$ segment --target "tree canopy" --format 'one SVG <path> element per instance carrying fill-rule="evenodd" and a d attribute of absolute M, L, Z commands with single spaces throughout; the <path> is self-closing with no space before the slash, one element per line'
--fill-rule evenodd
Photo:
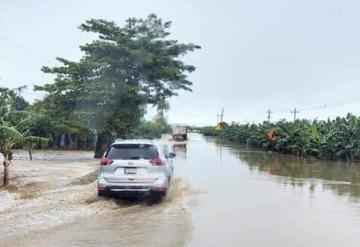
<path fill-rule="evenodd" d="M 171 22 L 164 22 L 154 14 L 145 19 L 138 19 L 134 18 L 128 19 L 123 27 L 117 25 L 113 22 L 99 19 L 91 19 L 79 26 L 82 31 L 98 34 L 98 39 L 79 47 L 85 54 L 77 63 L 63 58 L 56 58 L 64 65 L 57 67 L 43 67 L 44 73 L 51 73 L 56 75 L 55 83 L 36 87 L 36 89 L 46 91 L 49 95 L 45 101 L 49 101 L 50 105 L 55 103 L 58 113 L 67 120 L 84 125 L 99 132 L 109 130 L 118 133 L 125 133 L 135 125 L 144 113 L 146 104 L 161 105 L 166 99 L 177 94 L 177 90 L 184 90 L 191 91 L 192 82 L 188 80 L 188 73 L 196 70 L 194 66 L 185 64 L 179 57 L 200 47 L 194 44 L 183 44 L 175 40 L 168 39 Z"/>
<path fill-rule="evenodd" d="M 72 61 L 62 58 L 56 58 L 63 65 L 55 67 L 42 67 L 43 72 L 57 75 L 54 83 L 34 88 L 49 93 L 42 103 L 46 105 L 46 113 L 57 118 L 65 125 L 72 125 L 85 127 L 97 133 L 111 133 L 118 136 L 122 136 L 132 131 L 144 114 L 148 103 L 162 109 L 169 97 L 176 96 L 180 90 L 191 91 L 192 82 L 188 78 L 188 74 L 194 71 L 196 67 L 187 64 L 181 60 L 183 55 L 200 48 L 198 45 L 181 43 L 176 40 L 169 38 L 171 22 L 164 22 L 152 13 L 145 19 L 129 18 L 124 25 L 120 26 L 113 22 L 101 19 L 92 19 L 85 22 L 79 27 L 82 31 L 96 34 L 98 38 L 91 42 L 80 46 L 83 56 L 79 61 Z"/>

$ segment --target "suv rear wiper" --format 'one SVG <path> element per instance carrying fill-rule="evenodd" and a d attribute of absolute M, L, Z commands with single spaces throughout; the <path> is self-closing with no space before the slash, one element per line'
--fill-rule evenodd
<path fill-rule="evenodd" d="M 137 160 L 141 158 L 138 156 L 133 156 L 131 157 L 130 158 L 130 159 L 135 160 Z"/>

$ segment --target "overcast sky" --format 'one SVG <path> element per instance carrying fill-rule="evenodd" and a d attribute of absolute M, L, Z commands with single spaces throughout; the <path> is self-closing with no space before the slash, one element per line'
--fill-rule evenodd
<path fill-rule="evenodd" d="M 224 121 L 257 122 L 265 120 L 267 109 L 273 110 L 272 119 L 277 120 L 281 118 L 293 119 L 290 110 L 296 107 L 301 110 L 297 117 L 310 119 L 342 116 L 349 112 L 360 115 L 360 34 L 359 30 L 360 16 L 360 1 L 352 0 L 302 0 L 297 1 L 283 0 L 221 0 L 216 1 L 206 0 L 148 0 L 80 1 L 0 0 L 0 86 L 12 87 L 28 85 L 29 89 L 23 94 L 27 100 L 32 101 L 41 95 L 31 90 L 34 84 L 52 83 L 52 77 L 41 72 L 40 68 L 44 65 L 55 65 L 55 57 L 61 57 L 73 60 L 78 60 L 81 56 L 78 46 L 91 40 L 89 34 L 81 32 L 77 27 L 84 21 L 91 18 L 104 18 L 121 24 L 129 17 L 144 17 L 153 12 L 165 20 L 173 21 L 172 31 L 173 37 L 183 42 L 193 42 L 202 46 L 202 49 L 186 56 L 184 60 L 194 65 L 198 68 L 190 77 L 194 84 L 192 93 L 181 93 L 179 97 L 170 100 L 171 108 L 168 115 L 171 122 L 185 122 L 193 124 L 215 124 L 217 115 L 223 106 L 225 110 Z"/>

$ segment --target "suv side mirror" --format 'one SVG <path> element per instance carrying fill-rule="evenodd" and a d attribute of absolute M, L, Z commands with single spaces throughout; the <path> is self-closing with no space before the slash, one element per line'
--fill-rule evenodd
<path fill-rule="evenodd" d="M 176 153 L 172 152 L 169 153 L 169 158 L 174 158 L 176 155 Z"/>

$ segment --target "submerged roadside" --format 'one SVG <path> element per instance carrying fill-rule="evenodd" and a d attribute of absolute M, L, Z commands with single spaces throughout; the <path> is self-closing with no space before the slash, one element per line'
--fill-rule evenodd
<path fill-rule="evenodd" d="M 189 184 L 184 178 L 174 177 L 168 196 L 160 204 L 149 206 L 146 202 L 138 201 L 132 202 L 98 197 L 96 180 L 99 163 L 92 158 L 93 153 L 85 151 L 35 151 L 33 161 L 27 160 L 25 152 L 19 151 L 15 153 L 12 168 L 12 178 L 11 183 L 8 187 L 0 189 L 0 224 L 4 227 L 0 227 L 0 246 L 46 246 L 50 245 L 63 246 L 62 242 L 77 238 L 91 239 L 95 246 L 99 238 L 95 237 L 98 230 L 88 235 L 79 235 L 80 230 L 68 231 L 69 227 L 82 228 L 86 225 L 97 227 L 98 222 L 103 222 L 104 230 L 112 235 L 111 226 L 115 217 L 121 221 L 118 231 L 128 232 L 130 228 L 142 234 L 148 233 L 149 239 L 153 231 L 149 228 L 155 221 L 174 229 L 174 237 L 168 239 L 168 245 L 177 242 L 176 246 L 183 246 L 185 242 L 191 235 L 191 215 L 185 203 L 185 197 L 190 188 Z M 134 239 L 119 237 L 111 237 L 108 241 L 122 241 L 127 245 L 141 241 L 142 237 L 137 240 L 135 235 L 131 235 Z M 161 246 L 158 237 L 154 236 L 152 240 L 154 246 Z M 153 223 L 142 220 L 145 218 L 151 219 Z M 51 241 L 47 237 L 50 233 L 53 237 Z M 137 223 L 133 224 L 134 218 L 138 219 Z M 58 234 L 62 237 L 56 239 Z"/>
<path fill-rule="evenodd" d="M 25 160 L 23 151 L 17 151 L 14 156 L 13 164 L 11 167 L 13 175 L 10 185 L 0 190 L 0 198 L 1 202 L 0 211 L 0 221 L 1 225 L 6 226 L 0 229 L 0 238 L 11 237 L 25 234 L 37 230 L 45 229 L 66 223 L 72 222 L 80 218 L 88 216 L 96 213 L 98 209 L 98 204 L 103 202 L 98 201 L 96 194 L 96 184 L 97 162 L 90 158 L 91 153 L 87 152 L 76 152 L 53 151 L 40 151 L 35 153 L 33 161 Z M 63 159 L 58 159 L 57 155 L 63 157 Z"/>

